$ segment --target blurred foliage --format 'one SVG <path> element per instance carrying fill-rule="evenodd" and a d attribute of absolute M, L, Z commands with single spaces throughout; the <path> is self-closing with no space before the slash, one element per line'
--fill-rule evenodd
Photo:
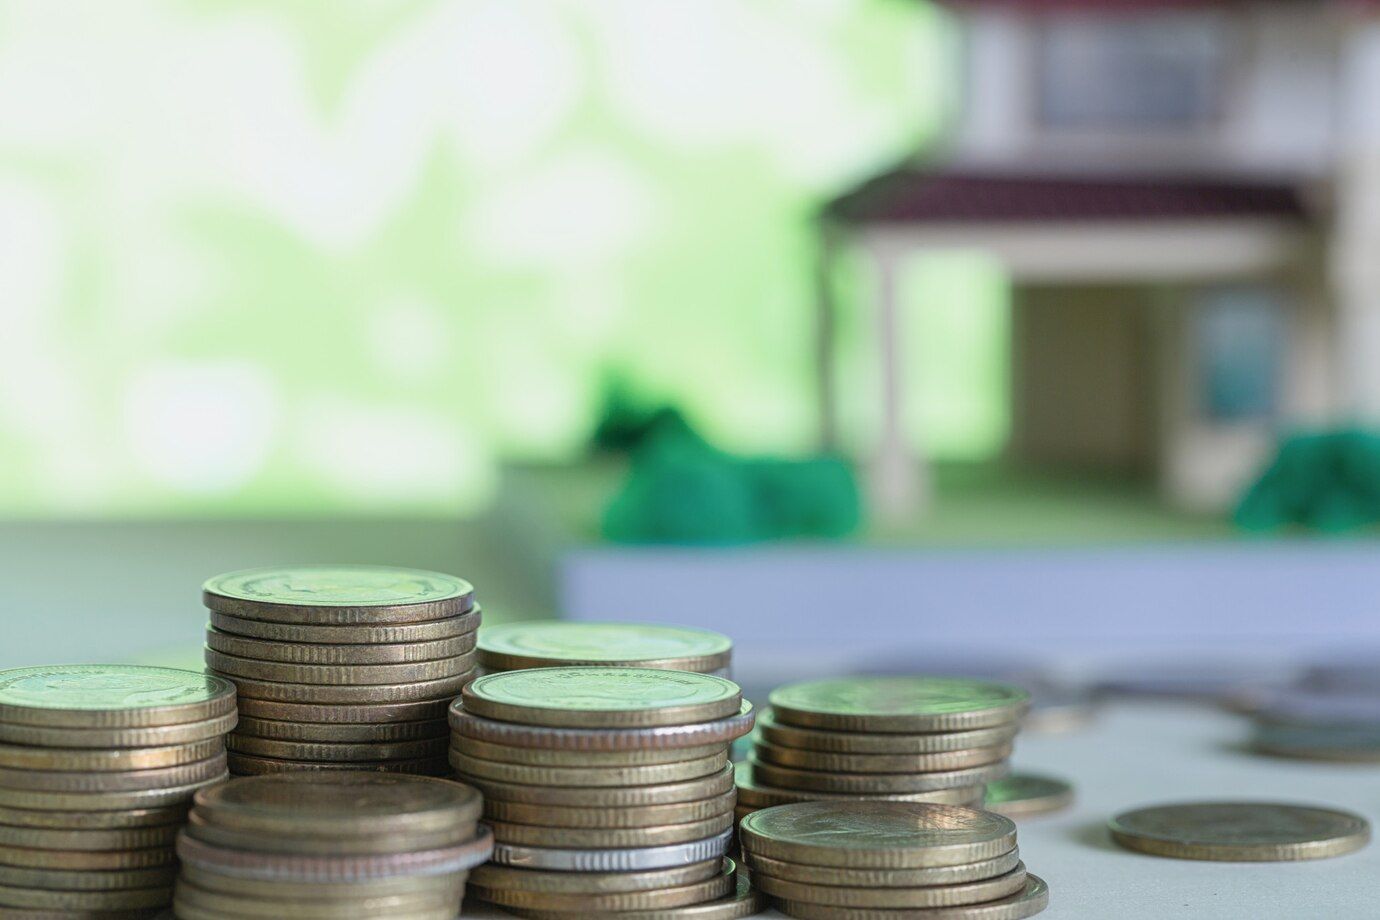
<path fill-rule="evenodd" d="M 1236 509 L 1235 520 L 1243 529 L 1265 531 L 1296 525 L 1325 532 L 1342 532 L 1380 522 L 1380 433 L 1357 429 L 1301 434 L 1285 439 L 1272 463 L 1246 493 Z"/>

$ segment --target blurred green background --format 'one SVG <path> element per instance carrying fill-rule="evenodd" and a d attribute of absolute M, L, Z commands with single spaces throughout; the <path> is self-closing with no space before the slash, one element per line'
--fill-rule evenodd
<path fill-rule="evenodd" d="M 942 11 L 907 0 L 467 0 L 94 2 L 0 2 L 0 515 L 12 517 L 285 516 L 333 513 L 470 515 L 491 505 L 505 461 L 565 461 L 581 456 L 599 412 L 602 383 L 615 372 L 653 398 L 676 403 L 712 442 L 733 451 L 791 454 L 815 447 L 813 212 L 826 197 L 931 141 L 954 100 L 954 34 Z M 917 379 L 909 409 L 932 457 L 973 460 L 994 455 L 1005 437 L 1006 291 L 999 272 L 978 255 L 918 261 L 907 279 L 904 335 Z M 870 444 L 877 408 L 872 319 L 844 306 L 840 335 L 846 445 Z M 865 293 L 867 278 L 850 277 L 840 287 Z"/>

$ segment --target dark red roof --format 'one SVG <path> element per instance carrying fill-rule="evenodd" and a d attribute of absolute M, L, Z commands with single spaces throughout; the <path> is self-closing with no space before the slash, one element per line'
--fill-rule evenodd
<path fill-rule="evenodd" d="M 845 223 L 1061 222 L 1206 219 L 1261 217 L 1305 219 L 1309 214 L 1297 186 L 1286 184 L 1262 184 L 1194 178 L 1158 178 L 1132 179 L 1087 177 L 1007 176 L 943 173 L 909 169 L 884 174 L 828 203 L 824 216 Z"/>

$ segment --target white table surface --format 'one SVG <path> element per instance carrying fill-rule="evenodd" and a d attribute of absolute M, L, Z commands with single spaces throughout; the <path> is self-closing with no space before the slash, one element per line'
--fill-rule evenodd
<path fill-rule="evenodd" d="M 1311 862 L 1238 864 L 1186 861 L 1140 855 L 1118 848 L 1105 836 L 1105 820 L 1116 812 L 1141 805 L 1191 799 L 1257 799 L 1308 803 L 1352 809 L 1373 821 L 1380 819 L 1380 767 L 1320 764 L 1259 757 L 1235 749 L 1247 732 L 1244 720 L 1194 707 L 1134 705 L 1106 709 L 1090 729 L 1063 735 L 1025 735 L 1019 740 L 1015 760 L 1017 768 L 1059 775 L 1075 783 L 1078 800 L 1069 810 L 1020 822 L 1019 845 L 1028 868 L 1051 885 L 1050 908 L 1038 916 L 1052 920 L 1358 920 L 1380 917 L 1380 842 L 1349 856 Z M 465 917 L 498 920 L 509 915 L 482 905 L 466 912 Z M 758 916 L 765 920 L 784 916 L 769 910 Z"/>

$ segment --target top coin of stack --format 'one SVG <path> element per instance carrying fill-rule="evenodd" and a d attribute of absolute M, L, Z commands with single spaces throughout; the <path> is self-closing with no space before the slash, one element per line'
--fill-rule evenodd
<path fill-rule="evenodd" d="M 241 778 L 199 793 L 188 825 L 177 842 L 183 866 L 176 887 L 176 915 L 183 920 L 219 920 L 226 917 L 293 918 L 300 920 L 352 920 L 359 917 L 452 920 L 458 912 L 468 869 L 486 860 L 492 849 L 492 835 L 477 824 L 481 798 L 474 789 L 446 780 L 414 776 L 349 772 L 333 774 L 284 774 Z"/>
<path fill-rule="evenodd" d="M 223 735 L 235 725 L 235 689 L 224 680 L 190 671 L 118 665 L 77 665 L 24 668 L 0 672 L 0 915 L 145 915 L 170 903 L 175 869 L 174 841 L 196 790 L 227 778 Z"/>
<path fill-rule="evenodd" d="M 446 773 L 446 708 L 474 671 L 476 633 L 481 615 L 470 584 L 452 576 L 416 570 L 368 566 L 304 566 L 243 571 L 213 578 L 204 585 L 204 600 L 211 613 L 205 655 L 208 670 L 233 682 L 239 689 L 240 725 L 228 740 L 232 773 L 250 774 L 300 770 L 371 770 L 439 775 Z"/>
<path fill-rule="evenodd" d="M 806 920 L 849 920 L 940 915 L 948 920 L 1019 920 L 1042 911 L 1049 901 L 1044 881 L 1027 873 L 1016 846 L 1016 827 L 1008 818 L 978 809 L 937 804 L 884 801 L 805 802 L 763 809 L 748 816 L 741 823 L 741 845 L 755 885 L 768 894 L 783 913 Z"/>
<path fill-rule="evenodd" d="M 479 666 L 487 673 L 536 668 L 582 666 L 633 667 L 690 671 L 729 677 L 733 642 L 726 635 L 702 629 L 647 624 L 540 621 L 505 624 L 482 628 L 478 642 Z"/>
<path fill-rule="evenodd" d="M 984 785 L 1006 775 L 1012 746 L 1028 704 L 1028 693 L 1013 686 L 958 678 L 914 677 L 863 677 L 815 681 L 784 686 L 770 693 L 771 709 L 759 720 L 750 762 L 739 774 L 740 817 L 754 809 L 808 800 L 840 798 L 887 799 L 956 804 L 981 804 Z"/>
<path fill-rule="evenodd" d="M 471 878 L 471 894 L 523 916 L 572 918 L 593 916 L 674 918 L 682 915 L 714 920 L 748 916 L 761 908 L 756 895 L 725 858 L 732 832 L 734 793 L 728 749 L 733 740 L 751 730 L 753 715 L 735 683 L 712 675 L 661 669 L 614 667 L 575 667 L 522 670 L 482 676 L 468 686 L 452 711 L 452 761 L 462 779 L 483 791 L 485 819 L 495 834 L 494 865 L 477 868 Z"/>

